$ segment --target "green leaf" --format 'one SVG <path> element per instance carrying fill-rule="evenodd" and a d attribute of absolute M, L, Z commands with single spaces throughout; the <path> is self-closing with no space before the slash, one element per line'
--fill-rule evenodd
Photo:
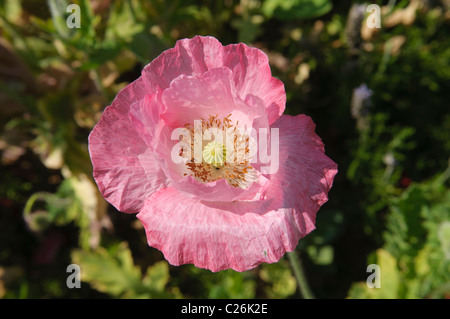
<path fill-rule="evenodd" d="M 80 265 L 81 275 L 81 280 L 88 283 L 95 289 L 115 297 L 128 298 L 173 298 L 182 297 L 177 289 L 165 288 L 170 278 L 168 265 L 166 261 L 161 261 L 151 266 L 147 270 L 146 276 L 143 278 L 139 267 L 134 264 L 133 258 L 130 250 L 125 241 L 118 245 L 107 250 L 101 247 L 94 251 L 82 250 L 76 250 L 72 252 L 72 262 Z"/>
<path fill-rule="evenodd" d="M 313 18 L 321 16 L 329 12 L 332 8 L 332 4 L 330 0 L 266 0 L 262 6 L 262 11 L 268 18 L 274 17 L 281 20 L 308 19 Z"/>
<path fill-rule="evenodd" d="M 329 245 L 320 247 L 321 246 L 310 245 L 312 246 L 308 246 L 306 250 L 312 260 L 316 265 L 320 265 L 325 266 L 329 265 L 333 262 L 334 258 L 334 251 L 333 246 Z"/>
<path fill-rule="evenodd" d="M 164 43 L 158 38 L 154 35 L 148 32 L 144 31 L 133 35 L 131 42 L 127 44 L 127 48 L 136 55 L 137 58 L 141 63 L 146 64 L 150 62 L 154 58 L 166 49 Z"/>
<path fill-rule="evenodd" d="M 91 5 L 90 1 L 86 0 L 82 0 L 80 3 L 80 15 L 82 20 L 81 21 L 81 27 L 80 29 L 83 36 L 83 40 L 86 41 L 86 39 L 89 43 L 93 43 L 90 41 L 94 41 L 95 37 L 95 26 L 96 24 L 99 20 L 95 18 Z"/>
<path fill-rule="evenodd" d="M 381 287 L 379 288 L 369 288 L 366 282 L 361 282 L 353 284 L 349 292 L 349 298 L 358 299 L 394 299 L 399 297 L 399 293 L 401 282 L 400 272 L 397 266 L 397 261 L 387 250 L 381 249 L 377 249 L 375 257 L 376 263 L 380 267 Z"/>
<path fill-rule="evenodd" d="M 169 276 L 169 269 L 166 261 L 160 261 L 147 269 L 146 277 L 144 278 L 143 283 L 146 286 L 160 293 L 163 293 L 170 277 Z"/>
<path fill-rule="evenodd" d="M 17 22 L 20 18 L 22 10 L 21 0 L 6 0 L 4 4 L 4 12 L 6 20 L 10 21 L 11 22 Z"/>
<path fill-rule="evenodd" d="M 425 246 L 417 255 L 414 260 L 415 264 L 415 271 L 417 275 L 422 276 L 426 275 L 430 272 L 430 268 L 431 269 L 429 264 L 428 257 L 431 251 L 431 247 L 429 246 Z"/>
<path fill-rule="evenodd" d="M 72 30 L 67 27 L 66 20 L 68 14 L 66 10 L 69 3 L 67 0 L 47 0 L 48 6 L 49 7 L 54 27 L 57 33 L 63 38 L 69 38 Z"/>
<path fill-rule="evenodd" d="M 246 273 L 242 273 L 236 272 L 232 270 L 228 270 L 218 273 L 221 274 L 209 282 L 210 286 L 209 295 L 208 298 L 214 299 L 219 298 L 232 298 L 245 299 L 254 298 L 255 294 L 255 281 L 251 280 L 248 277 Z"/>
<path fill-rule="evenodd" d="M 446 259 L 450 260 L 450 221 L 446 221 L 442 223 L 441 223 L 438 230 L 438 235 L 441 245 L 441 247 Z"/>
<path fill-rule="evenodd" d="M 131 41 L 132 37 L 136 34 L 143 31 L 144 25 L 140 22 L 136 20 L 135 12 L 132 7 L 130 2 L 126 1 L 118 1 L 114 3 L 108 20 L 108 24 L 107 29 L 105 35 L 105 39 L 114 39 L 123 41 L 127 42 Z"/>
<path fill-rule="evenodd" d="M 72 261 L 80 266 L 81 274 L 81 280 L 89 283 L 94 289 L 111 295 L 116 297 L 123 296 L 127 293 L 136 289 L 136 287 L 140 286 L 141 276 L 139 269 L 134 265 L 131 253 L 124 242 L 118 246 L 117 252 L 113 255 L 104 248 L 100 246 L 96 251 L 78 250 L 72 252 Z"/>
<path fill-rule="evenodd" d="M 411 255 L 411 250 L 418 252 L 423 245 L 423 239 L 427 234 L 422 222 L 421 213 L 422 208 L 428 204 L 423 191 L 419 186 L 411 185 L 398 199 L 394 200 L 392 204 L 391 213 L 388 217 L 387 222 L 387 230 L 389 231 L 384 234 L 387 249 L 395 254 L 404 254 Z"/>
<path fill-rule="evenodd" d="M 269 298 L 285 298 L 291 296 L 296 293 L 297 286 L 297 282 L 295 278 L 292 273 L 291 269 L 286 260 L 281 260 L 280 262 L 271 264 L 263 264 L 259 273 L 260 277 L 268 284 L 265 288 L 265 292 Z"/>

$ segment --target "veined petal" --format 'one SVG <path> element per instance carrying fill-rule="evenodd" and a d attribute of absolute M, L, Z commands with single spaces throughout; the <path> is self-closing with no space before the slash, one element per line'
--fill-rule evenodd
<path fill-rule="evenodd" d="M 270 127 L 279 130 L 279 161 L 277 173 L 265 175 L 270 181 L 264 192 L 264 197 L 276 199 L 278 207 L 288 207 L 297 209 L 302 212 L 306 212 L 314 224 L 315 218 L 317 210 L 328 200 L 328 192 L 332 186 L 334 177 L 337 173 L 337 164 L 324 154 L 324 145 L 315 132 L 315 125 L 309 116 L 303 115 L 294 116 L 284 115 Z M 260 169 L 262 166 L 254 165 Z"/>
<path fill-rule="evenodd" d="M 268 57 L 264 52 L 256 48 L 252 48 L 242 43 L 238 44 L 234 44 L 224 47 L 224 52 L 223 56 L 225 65 L 233 71 L 233 80 L 239 97 L 244 100 L 250 95 L 260 98 L 264 102 L 267 115 L 269 119 L 269 124 L 274 123 L 281 115 L 284 112 L 286 100 L 284 85 L 280 80 L 273 77 L 271 73 Z"/>
<path fill-rule="evenodd" d="M 232 71 L 234 84 L 237 89 L 237 96 L 242 100 L 246 100 L 250 94 L 257 97 L 264 101 L 265 112 L 269 119 L 270 124 L 276 121 L 284 111 L 286 100 L 284 85 L 281 81 L 272 76 L 267 55 L 259 49 L 249 47 L 242 43 L 223 46 L 216 38 L 209 36 L 196 36 L 191 39 L 184 39 L 177 41 L 175 47 L 165 51 L 145 67 L 142 73 L 145 81 L 151 84 L 153 92 L 157 86 L 166 90 L 175 79 L 182 75 L 187 76 L 199 77 L 209 70 L 216 68 L 227 67 Z"/>
<path fill-rule="evenodd" d="M 191 263 L 198 267 L 217 271 L 230 268 L 239 271 L 244 271 L 255 267 L 262 262 L 272 263 L 278 261 L 286 251 L 292 251 L 301 237 L 305 235 L 305 230 L 309 227 L 300 213 L 291 209 L 267 210 L 268 201 L 263 205 L 259 202 L 214 203 L 210 202 L 203 202 L 189 197 L 173 188 L 169 187 L 153 194 L 146 202 L 142 210 L 137 216 L 143 223 L 149 245 L 160 250 L 171 264 L 178 265 Z"/>
<path fill-rule="evenodd" d="M 196 36 L 191 39 L 184 39 L 177 41 L 175 47 L 167 50 L 162 53 L 144 68 L 143 72 L 143 76 L 147 82 L 154 83 L 162 89 L 168 88 L 173 80 L 181 75 L 190 76 L 200 76 L 207 71 L 211 69 L 223 66 L 222 61 L 222 54 L 223 48 L 221 43 L 213 37 L 207 36 Z"/>
<path fill-rule="evenodd" d="M 231 114 L 230 120 L 234 122 L 239 121 L 242 126 L 251 126 L 253 119 L 261 116 L 264 112 L 264 107 L 255 103 L 249 105 L 237 97 L 232 79 L 233 75 L 230 69 L 224 67 L 220 67 L 205 72 L 202 76 L 196 77 L 182 75 L 174 80 L 172 82 L 169 88 L 165 90 L 162 97 L 165 108 L 165 111 L 160 115 L 167 125 L 173 127 L 183 127 L 187 123 L 194 125 L 195 120 L 207 119 L 211 116 L 217 115 L 221 119 Z"/>
<path fill-rule="evenodd" d="M 131 105 L 137 103 L 144 98 L 143 86 L 140 80 L 127 87 L 119 93 L 111 105 L 105 109 L 100 120 L 89 135 L 89 151 L 93 167 L 93 176 L 104 198 L 120 211 L 128 213 L 136 213 L 141 209 L 145 199 L 155 191 L 166 186 L 168 181 L 154 154 L 140 135 L 137 128 L 131 121 L 128 115 Z M 139 101 L 134 102 L 135 97 Z"/>

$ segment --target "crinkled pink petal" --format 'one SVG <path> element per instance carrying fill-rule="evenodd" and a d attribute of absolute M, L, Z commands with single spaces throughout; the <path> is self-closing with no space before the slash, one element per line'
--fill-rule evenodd
<path fill-rule="evenodd" d="M 211 69 L 223 66 L 222 58 L 223 47 L 219 41 L 213 37 L 209 37 L 195 36 L 194 38 L 178 40 L 174 48 L 166 50 L 145 67 L 142 73 L 145 81 L 158 85 L 161 89 L 167 89 L 172 81 L 181 75 L 196 76 L 200 76 L 207 71 Z"/>
<path fill-rule="evenodd" d="M 244 190 L 230 186 L 225 180 L 205 184 L 200 183 L 189 176 L 183 176 L 183 167 L 173 162 L 171 156 L 172 149 L 178 142 L 178 135 L 173 141 L 172 136 L 173 128 L 169 127 L 162 119 L 159 119 L 152 113 L 155 109 L 157 104 L 162 102 L 157 93 L 153 95 L 148 95 L 138 103 L 134 103 L 130 108 L 129 116 L 138 134 L 147 144 L 148 148 L 154 152 L 155 158 L 155 162 L 165 173 L 168 179 L 174 187 L 190 195 L 199 199 L 209 200 L 226 201 L 241 199 L 252 199 L 259 190 L 260 185 L 256 183 L 248 190 Z M 262 177 L 262 182 L 267 179 Z"/>
<path fill-rule="evenodd" d="M 272 76 L 267 55 L 262 51 L 256 48 L 251 48 L 243 44 L 232 44 L 224 46 L 214 37 L 195 36 L 191 39 L 184 39 L 177 41 L 175 47 L 165 51 L 143 69 L 143 77 L 146 82 L 150 83 L 154 91 L 156 86 L 166 90 L 170 86 L 172 81 L 182 75 L 187 76 L 199 77 L 209 70 L 216 68 L 225 67 L 229 68 L 233 74 L 233 82 L 237 90 L 237 94 L 240 99 L 246 100 L 250 94 L 259 98 L 263 101 L 270 124 L 276 121 L 285 109 L 286 96 L 283 82 Z"/>
<path fill-rule="evenodd" d="M 241 43 L 226 46 L 223 53 L 224 65 L 233 71 L 234 82 L 239 96 L 245 100 L 249 94 L 255 96 L 264 101 L 270 124 L 276 121 L 283 113 L 285 108 L 286 98 L 285 90 L 283 82 L 276 78 L 272 77 L 268 57 L 264 52 L 256 48 L 251 48 Z"/>
<path fill-rule="evenodd" d="M 323 144 L 314 131 L 315 126 L 309 117 L 300 115 L 295 117 L 291 116 L 283 116 L 271 127 L 279 129 L 280 167 L 275 174 L 267 175 L 271 182 L 264 185 L 264 199 L 249 201 L 221 202 L 204 201 L 186 196 L 186 194 L 172 187 L 158 191 L 148 199 L 138 217 L 144 224 L 149 245 L 162 251 L 166 259 L 173 265 L 192 263 L 198 267 L 215 271 L 230 268 L 240 271 L 248 270 L 263 262 L 269 263 L 278 261 L 286 251 L 292 251 L 300 239 L 315 229 L 315 217 L 320 206 L 326 202 L 334 177 L 337 172 L 337 165 L 324 154 Z"/>
<path fill-rule="evenodd" d="M 200 200 L 217 201 L 224 201 L 247 200 L 254 199 L 257 194 L 267 181 L 267 178 L 263 176 L 260 177 L 258 182 L 253 183 L 248 189 L 237 188 L 232 186 L 224 179 L 208 183 L 200 183 L 190 176 L 183 176 L 184 172 L 182 166 L 173 162 L 170 153 L 177 142 L 170 139 L 172 131 L 169 127 L 165 126 L 161 131 L 159 137 L 156 151 L 159 156 L 161 166 L 170 182 L 171 186 L 185 193 L 189 196 Z"/>
<path fill-rule="evenodd" d="M 293 251 L 298 241 L 306 232 L 311 223 L 304 218 L 303 214 L 292 209 L 281 208 L 277 210 L 267 211 L 259 203 L 253 207 L 244 203 L 224 203 L 224 207 L 215 207 L 215 203 L 200 201 L 186 196 L 181 192 L 169 187 L 153 194 L 146 202 L 143 209 L 137 216 L 142 222 L 145 228 L 149 245 L 160 250 L 171 264 L 178 265 L 191 263 L 200 268 L 205 268 L 215 272 L 229 268 L 239 271 L 244 271 L 255 267 L 262 262 L 272 263 L 278 261 L 286 251 Z"/>
<path fill-rule="evenodd" d="M 223 179 L 218 181 L 205 184 L 197 181 L 189 176 L 185 177 L 179 165 L 173 162 L 171 156 L 172 149 L 178 142 L 178 136 L 172 137 L 173 128 L 184 128 L 186 123 L 194 127 L 196 120 L 207 119 L 213 115 L 217 115 L 220 120 L 230 114 L 232 123 L 238 122 L 245 127 L 252 127 L 257 128 L 268 124 L 264 111 L 264 107 L 259 100 L 249 97 L 245 102 L 236 97 L 231 71 L 226 67 L 211 69 L 199 77 L 181 76 L 171 82 L 171 86 L 164 91 L 160 100 L 155 94 L 153 98 L 159 102 L 149 101 L 136 105 L 136 109 L 132 108 L 133 113 L 130 115 L 137 127 L 155 129 L 156 125 L 150 125 L 148 118 L 154 118 L 150 111 L 155 108 L 146 105 L 157 104 L 162 105 L 160 117 L 164 123 L 153 146 L 154 150 L 160 155 L 162 167 L 174 187 L 199 199 L 214 201 L 228 201 L 250 199 L 254 198 L 260 187 L 260 183 L 254 183 L 250 188 L 245 190 L 231 186 Z M 147 140 L 152 140 L 149 132 Z"/>
<path fill-rule="evenodd" d="M 103 197 L 120 211 L 128 213 L 136 213 L 142 208 L 144 200 L 154 192 L 168 185 L 167 178 L 156 160 L 155 155 L 140 136 L 134 125 L 130 121 L 128 114 L 131 105 L 138 103 L 145 95 L 145 84 L 139 80 L 120 91 L 112 105 L 106 108 L 100 120 L 89 135 L 89 151 L 93 167 L 93 175 Z"/>
<path fill-rule="evenodd" d="M 218 115 L 219 120 L 231 114 L 230 119 L 234 122 L 239 121 L 240 125 L 251 126 L 253 119 L 264 114 L 264 105 L 248 105 L 237 97 L 232 79 L 233 74 L 230 69 L 224 67 L 209 70 L 199 77 L 186 76 L 182 75 L 176 79 L 172 81 L 170 87 L 163 92 L 162 98 L 165 109 L 161 115 L 166 125 L 173 127 L 183 127 L 188 123 L 194 126 L 194 121 L 203 119 L 207 120 L 211 116 Z"/>
<path fill-rule="evenodd" d="M 277 199 L 275 206 L 284 207 L 291 207 L 307 213 L 314 224 L 316 213 L 320 207 L 328 200 L 328 193 L 332 186 L 334 177 L 337 173 L 337 164 L 324 154 L 324 145 L 319 136 L 315 132 L 315 125 L 309 116 L 303 115 L 292 116 L 288 115 L 284 115 L 270 127 L 279 129 L 279 169 L 275 174 L 265 175 L 270 181 L 262 196 Z"/>
<path fill-rule="evenodd" d="M 147 145 L 152 151 L 156 151 L 162 133 L 161 132 L 165 126 L 165 124 L 160 117 L 160 109 L 163 104 L 161 99 L 162 91 L 161 89 L 157 88 L 155 94 L 147 94 L 141 100 L 131 104 L 128 114 L 128 118 L 139 136 Z"/>

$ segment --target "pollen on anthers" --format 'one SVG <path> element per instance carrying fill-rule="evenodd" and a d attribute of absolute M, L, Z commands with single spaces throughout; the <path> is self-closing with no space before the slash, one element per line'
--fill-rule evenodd
<path fill-rule="evenodd" d="M 194 122 L 194 127 L 189 123 L 185 124 L 186 134 L 183 134 L 180 142 L 181 146 L 179 153 L 180 156 L 187 160 L 181 165 L 186 165 L 184 176 L 191 176 L 200 182 L 205 183 L 216 181 L 224 178 L 231 186 L 245 189 L 258 179 L 258 173 L 250 164 L 251 159 L 256 145 L 251 137 L 242 129 L 238 125 L 238 120 L 234 125 L 230 118 L 232 113 L 222 119 L 217 115 L 210 115 L 208 120 L 201 119 Z"/>

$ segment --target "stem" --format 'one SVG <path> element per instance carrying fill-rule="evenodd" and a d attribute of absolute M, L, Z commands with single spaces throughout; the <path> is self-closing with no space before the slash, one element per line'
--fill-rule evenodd
<path fill-rule="evenodd" d="M 287 254 L 290 262 L 295 274 L 301 294 L 302 295 L 304 299 L 314 299 L 314 296 L 309 286 L 305 276 L 303 267 L 300 259 L 296 253 L 295 250 L 291 252 L 288 252 Z"/>
<path fill-rule="evenodd" d="M 106 96 L 106 92 L 101 79 L 98 69 L 92 69 L 91 71 L 90 69 L 90 74 L 91 78 L 94 82 L 94 84 L 99 92 Z"/>
<path fill-rule="evenodd" d="M 448 161 L 448 166 L 446 170 L 440 175 L 442 176 L 439 176 L 439 182 L 443 184 L 443 183 L 447 181 L 446 180 L 450 178 L 450 157 Z"/>
<path fill-rule="evenodd" d="M 374 76 L 375 80 L 378 82 L 385 72 L 389 61 L 391 56 L 392 42 L 393 41 L 389 40 L 387 41 L 386 41 L 383 55 L 377 71 L 375 75 Z"/>

